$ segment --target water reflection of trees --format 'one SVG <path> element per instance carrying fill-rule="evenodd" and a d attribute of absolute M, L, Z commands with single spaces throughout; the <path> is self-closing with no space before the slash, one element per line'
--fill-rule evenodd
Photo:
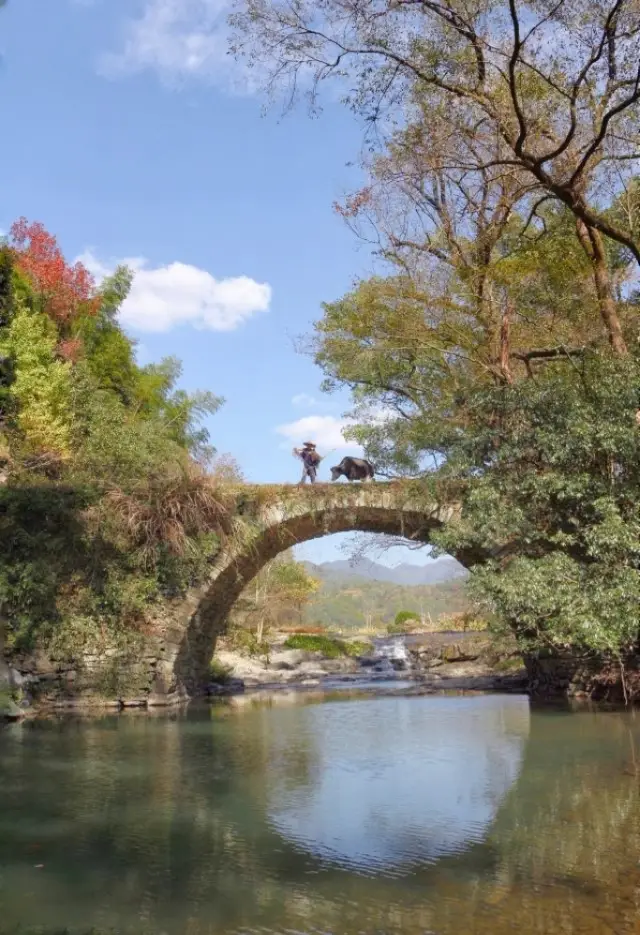
<path fill-rule="evenodd" d="M 484 840 L 453 856 L 413 869 L 400 878 L 392 873 L 353 874 L 321 861 L 279 837 L 265 819 L 274 784 L 288 783 L 288 793 L 310 794 L 323 763 L 313 735 L 301 733 L 296 715 L 262 709 L 248 712 L 225 709 L 156 721 L 145 718 L 74 725 L 29 725 L 6 738 L 0 751 L 3 796 L 0 808 L 0 909 L 6 931 L 18 923 L 86 932 L 91 926 L 130 932 L 217 933 L 264 929 L 345 933 L 384 932 L 497 935 L 519 931 L 521 935 L 631 933 L 640 914 L 637 895 L 640 822 L 633 748 L 640 749 L 640 729 L 630 716 L 608 715 L 567 717 L 552 713 L 534 715 L 522 769 Z"/>
<path fill-rule="evenodd" d="M 3 782 L 0 818 L 0 905 L 5 926 L 22 923 L 87 929 L 92 925 L 154 931 L 183 931 L 184 912 L 193 913 L 203 931 L 218 931 L 220 922 L 231 917 L 255 918 L 264 902 L 283 903 L 274 879 L 303 880 L 309 862 L 287 847 L 274 848 L 273 833 L 264 822 L 263 783 L 275 745 L 267 710 L 252 718 L 235 718 L 232 731 L 216 712 L 159 721 L 135 718 L 78 724 L 29 724 L 9 738 L 0 760 Z M 294 782 L 303 782 L 310 767 L 302 745 L 291 736 L 279 751 Z M 37 898 L 25 905 L 24 892 L 37 892 Z"/>

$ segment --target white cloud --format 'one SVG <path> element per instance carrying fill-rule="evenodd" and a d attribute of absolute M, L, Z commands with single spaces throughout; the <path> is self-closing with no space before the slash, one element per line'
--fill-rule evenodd
<path fill-rule="evenodd" d="M 256 314 L 268 311 L 272 293 L 271 287 L 266 283 L 259 283 L 246 276 L 223 279 L 216 279 L 207 271 L 191 265 L 178 262 L 152 269 L 144 258 L 130 258 L 119 261 L 135 271 L 132 288 L 120 311 L 120 320 L 123 325 L 144 332 L 166 332 L 177 326 L 188 324 L 196 328 L 218 331 L 232 331 Z M 99 281 L 111 272 L 117 263 L 106 264 L 96 257 L 92 251 L 88 250 L 78 258 Z"/>
<path fill-rule="evenodd" d="M 228 53 L 228 32 L 227 17 L 233 5 L 232 0 L 146 0 L 140 17 L 130 19 L 125 23 L 123 47 L 118 51 L 104 54 L 100 62 L 100 71 L 109 78 L 150 70 L 155 71 L 166 82 L 172 84 L 194 77 L 222 80 L 231 85 L 234 78 L 237 86 L 241 76 L 245 82 L 249 77 L 246 69 L 238 69 Z"/>
<path fill-rule="evenodd" d="M 343 434 L 344 430 L 353 424 L 350 420 L 337 418 L 330 415 L 309 415 L 292 422 L 277 427 L 275 431 L 286 439 L 281 447 L 285 448 L 291 445 L 298 445 L 307 440 L 313 441 L 317 444 L 320 454 L 325 454 L 333 450 L 351 449 L 360 451 L 359 445 L 346 441 Z"/>
<path fill-rule="evenodd" d="M 107 276 L 111 275 L 118 265 L 125 265 L 134 270 L 145 264 L 144 258 L 126 258 L 105 262 L 99 259 L 92 248 L 86 248 L 84 252 L 75 258 L 73 262 L 80 262 L 85 266 L 95 279 L 98 284 Z"/>
<path fill-rule="evenodd" d="M 293 406 L 297 408 L 316 408 L 319 404 L 318 400 L 314 397 L 305 393 L 301 393 L 294 396 L 291 401 Z"/>

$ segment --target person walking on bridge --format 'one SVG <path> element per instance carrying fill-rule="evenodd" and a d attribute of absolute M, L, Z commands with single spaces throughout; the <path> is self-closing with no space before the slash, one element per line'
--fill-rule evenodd
<path fill-rule="evenodd" d="M 309 441 L 303 443 L 302 449 L 294 448 L 293 451 L 294 455 L 302 460 L 303 464 L 303 471 L 301 479 L 299 483 L 303 485 L 308 477 L 311 484 L 316 483 L 317 471 L 319 465 L 322 459 L 316 450 L 316 444 Z"/>

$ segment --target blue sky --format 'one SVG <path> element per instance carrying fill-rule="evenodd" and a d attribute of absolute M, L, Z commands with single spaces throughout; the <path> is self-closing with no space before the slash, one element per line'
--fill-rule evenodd
<path fill-rule="evenodd" d="M 362 129 L 348 112 L 331 101 L 317 120 L 300 110 L 282 119 L 277 106 L 263 117 L 264 100 L 247 88 L 244 74 L 225 54 L 227 0 L 10 0 L 0 14 L 0 111 L 2 119 L 0 229 L 6 229 L 18 215 L 41 221 L 56 235 L 69 259 L 80 255 L 98 275 L 125 258 L 138 270 L 133 292 L 123 312 L 123 322 L 138 344 L 142 363 L 173 354 L 184 362 L 183 386 L 209 389 L 227 400 L 209 426 L 216 449 L 234 455 L 250 482 L 297 481 L 299 467 L 290 454 L 292 445 L 308 436 L 318 439 L 319 449 L 358 453 L 340 437 L 348 399 L 319 394 L 320 371 L 292 345 L 321 314 L 321 302 L 340 297 L 358 277 L 372 272 L 374 262 L 335 213 L 331 205 L 360 181 L 355 162 L 362 144 Z M 302 547 L 301 554 L 315 561 L 338 557 L 338 536 Z M 400 551 L 385 561 L 420 560 L 416 554 Z"/>

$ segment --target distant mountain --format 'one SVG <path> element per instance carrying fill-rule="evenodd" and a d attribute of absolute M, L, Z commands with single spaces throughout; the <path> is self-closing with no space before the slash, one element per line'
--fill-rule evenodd
<path fill-rule="evenodd" d="M 325 582 L 333 584 L 369 580 L 409 587 L 437 584 L 467 577 L 468 572 L 456 561 L 448 556 L 434 560 L 428 561 L 423 565 L 403 563 L 393 567 L 388 567 L 365 558 L 358 559 L 352 562 L 348 560 L 339 560 L 317 564 L 306 562 L 305 566 L 311 575 Z"/>

